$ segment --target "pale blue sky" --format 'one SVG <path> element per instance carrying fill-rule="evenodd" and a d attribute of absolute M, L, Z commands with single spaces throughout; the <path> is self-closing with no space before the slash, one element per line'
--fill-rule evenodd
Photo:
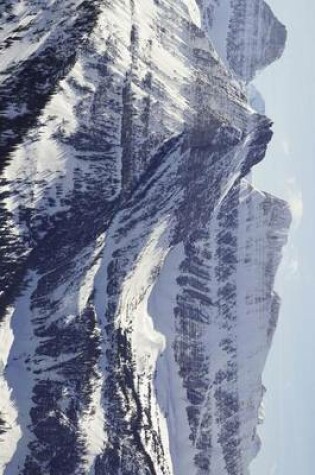
<path fill-rule="evenodd" d="M 278 275 L 276 287 L 282 298 L 282 305 L 279 324 L 264 375 L 264 382 L 268 389 L 265 399 L 266 421 L 260 431 L 263 447 L 256 461 L 252 464 L 251 475 L 314 475 L 315 425 L 315 317 L 314 312 L 315 290 L 315 93 L 315 0 L 267 0 L 280 20 L 287 26 L 288 34 L 287 47 L 282 59 L 258 75 L 256 84 L 265 98 L 267 115 L 274 121 L 274 137 L 265 159 L 254 174 L 254 181 L 260 188 L 283 197 L 291 202 L 295 218 L 282 266 Z"/>

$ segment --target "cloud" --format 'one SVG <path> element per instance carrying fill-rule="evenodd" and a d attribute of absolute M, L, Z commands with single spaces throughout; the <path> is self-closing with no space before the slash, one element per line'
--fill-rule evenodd
<path fill-rule="evenodd" d="M 276 475 L 277 473 L 278 468 L 277 464 L 274 464 L 271 469 L 270 471 L 270 475 Z"/>
<path fill-rule="evenodd" d="M 295 177 L 291 177 L 286 180 L 286 198 L 288 202 L 292 215 L 294 229 L 295 228 L 299 227 L 303 216 L 303 199 L 302 192 L 299 188 Z"/>
<path fill-rule="evenodd" d="M 289 240 L 289 243 L 284 247 L 283 252 L 283 258 L 279 274 L 280 281 L 298 281 L 301 277 L 301 270 L 300 266 L 298 250 L 294 244 Z"/>
<path fill-rule="evenodd" d="M 281 146 L 283 151 L 286 156 L 289 156 L 291 152 L 291 147 L 289 141 L 287 139 L 283 139 L 281 142 Z"/>
<path fill-rule="evenodd" d="M 281 275 L 284 280 L 295 280 L 301 278 L 301 271 L 299 259 L 299 251 L 294 242 L 293 234 L 299 227 L 303 217 L 303 197 L 302 192 L 295 177 L 291 176 L 285 180 L 284 187 L 284 196 L 290 208 L 292 216 L 292 225 L 289 234 L 289 241 L 283 250 L 283 266 L 281 266 Z"/>
<path fill-rule="evenodd" d="M 298 256 L 291 256 L 288 260 L 286 268 L 287 276 L 286 274 L 287 279 L 291 279 L 299 276 L 299 261 L 297 257 Z"/>

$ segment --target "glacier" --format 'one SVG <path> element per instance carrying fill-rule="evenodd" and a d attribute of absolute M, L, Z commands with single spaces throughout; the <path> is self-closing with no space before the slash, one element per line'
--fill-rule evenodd
<path fill-rule="evenodd" d="M 261 421 L 263 394 L 262 374 L 277 323 L 281 300 L 274 289 L 275 277 L 292 220 L 287 202 L 253 187 L 250 170 L 263 159 L 272 136 L 272 122 L 264 114 L 264 101 L 251 82 L 258 72 L 281 56 L 286 42 L 286 30 L 263 0 L 9 0 L 0 6 L 1 42 L 0 80 L 1 130 L 0 205 L 0 473 L 13 475 L 249 475 L 251 462 L 261 446 L 256 427 Z"/>

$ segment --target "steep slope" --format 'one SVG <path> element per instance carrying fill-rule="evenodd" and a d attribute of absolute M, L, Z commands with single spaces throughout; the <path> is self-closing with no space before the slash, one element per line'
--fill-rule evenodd
<path fill-rule="evenodd" d="M 267 66 L 282 55 L 286 39 L 286 29 L 274 15 L 269 6 L 264 0 L 196 0 L 201 8 L 204 27 L 223 61 L 237 76 L 247 82 L 253 79 L 257 71 Z"/>
<path fill-rule="evenodd" d="M 263 158 L 272 133 L 270 121 L 250 108 L 244 90 L 218 56 L 201 21 L 203 13 L 193 0 L 130 0 L 87 2 L 62 2 L 11 2 L 2 13 L 5 42 L 2 92 L 3 112 L 3 147 L 1 247 L 3 279 L 1 283 L 2 315 L 0 333 L 5 343 L 0 351 L 3 367 L 0 377 L 0 468 L 5 475 L 70 474 L 144 475 L 152 474 L 195 475 L 246 474 L 259 445 L 256 430 L 262 394 L 261 374 L 276 324 L 279 300 L 272 287 L 291 219 L 285 202 L 255 190 L 246 178 L 252 167 Z"/>

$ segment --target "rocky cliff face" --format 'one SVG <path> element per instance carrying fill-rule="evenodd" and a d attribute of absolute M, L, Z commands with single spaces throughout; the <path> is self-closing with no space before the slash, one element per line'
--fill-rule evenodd
<path fill-rule="evenodd" d="M 256 429 L 263 390 L 261 375 L 277 320 L 279 300 L 272 287 L 291 217 L 285 202 L 254 189 L 247 174 L 262 159 L 272 135 L 270 120 L 254 111 L 247 101 L 245 88 L 234 76 L 248 80 L 255 71 L 279 56 L 286 35 L 265 4 L 250 15 L 235 6 L 241 21 L 239 28 L 260 24 L 263 41 L 252 56 L 242 42 L 238 44 L 234 20 L 234 47 L 223 57 L 215 27 L 208 29 L 211 7 L 191 0 L 127 0 L 93 2 L 89 1 L 11 2 L 2 7 L 3 64 L 1 88 L 2 121 L 1 228 L 1 354 L 0 395 L 0 470 L 6 475 L 68 474 L 119 475 L 172 475 L 245 475 L 259 447 Z M 246 76 L 231 61 L 238 65 L 240 56 L 248 59 Z"/>
<path fill-rule="evenodd" d="M 204 28 L 208 33 L 222 60 L 238 77 L 247 82 L 252 80 L 257 71 L 267 66 L 282 55 L 286 39 L 286 29 L 274 15 L 269 6 L 264 0 L 196 0 L 201 9 Z"/>

